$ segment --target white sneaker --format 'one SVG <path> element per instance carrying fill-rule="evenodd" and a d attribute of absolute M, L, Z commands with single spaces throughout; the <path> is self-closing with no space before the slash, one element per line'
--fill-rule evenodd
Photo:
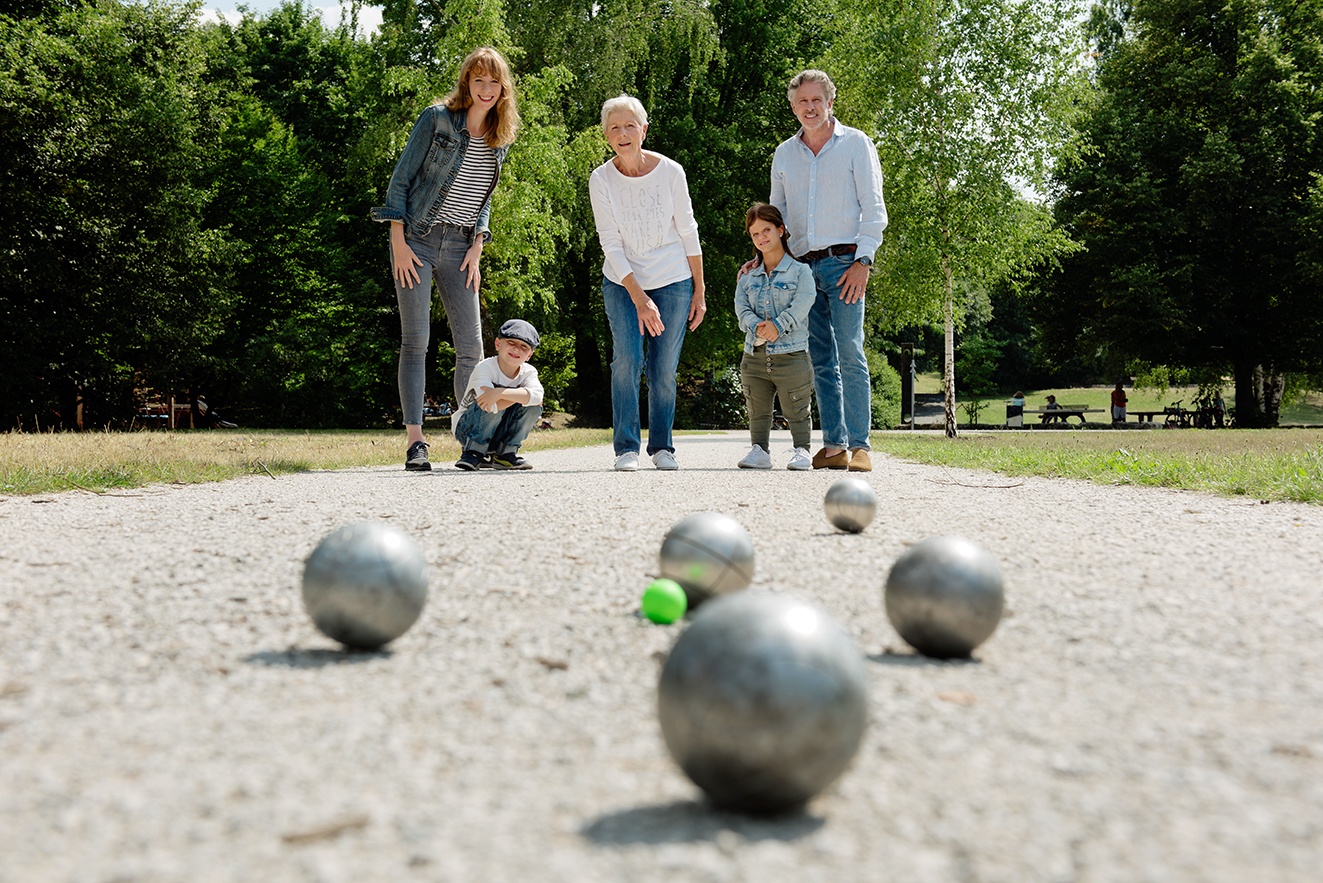
<path fill-rule="evenodd" d="M 753 445 L 751 449 L 737 464 L 739 468 L 750 469 L 760 469 L 767 470 L 772 468 L 772 461 L 770 455 L 767 450 L 758 445 Z"/>
<path fill-rule="evenodd" d="M 614 466 L 614 471 L 637 471 L 639 468 L 639 454 L 635 451 L 628 451 L 617 456 Z"/>
<path fill-rule="evenodd" d="M 786 468 L 789 470 L 802 471 L 808 471 L 812 469 L 812 463 L 809 451 L 805 448 L 794 448 L 790 459 Z"/>
<path fill-rule="evenodd" d="M 652 457 L 656 469 L 664 471 L 672 471 L 680 469 L 678 463 L 673 453 L 669 450 L 663 449 L 655 453 Z"/>

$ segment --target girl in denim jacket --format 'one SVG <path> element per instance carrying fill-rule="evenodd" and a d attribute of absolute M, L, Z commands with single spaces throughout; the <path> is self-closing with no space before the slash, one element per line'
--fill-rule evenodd
<path fill-rule="evenodd" d="M 807 319 L 817 291 L 810 267 L 795 260 L 788 251 L 788 237 L 780 211 L 770 204 L 756 203 L 746 213 L 746 229 L 753 243 L 758 264 L 738 278 L 734 301 L 739 326 L 746 334 L 740 373 L 749 415 L 752 449 L 737 463 L 740 468 L 771 469 L 770 442 L 774 396 L 779 396 L 782 409 L 790 427 L 794 449 L 786 468 L 801 471 L 810 470 L 811 398 L 814 374 L 808 352 Z"/>
<path fill-rule="evenodd" d="M 462 398 L 474 368 L 484 356 L 478 295 L 481 251 L 491 235 L 489 231 L 490 202 L 507 152 L 516 137 L 519 119 L 509 66 L 497 50 L 482 46 L 464 60 L 455 89 L 445 100 L 428 107 L 419 117 L 391 177 L 384 206 L 371 209 L 373 220 L 390 223 L 392 268 L 400 310 L 402 341 L 397 375 L 407 440 L 406 470 L 431 470 L 422 429 L 422 411 L 425 389 L 425 360 L 429 344 L 432 282 L 436 280 L 456 351 L 454 386 L 456 403 Z"/>

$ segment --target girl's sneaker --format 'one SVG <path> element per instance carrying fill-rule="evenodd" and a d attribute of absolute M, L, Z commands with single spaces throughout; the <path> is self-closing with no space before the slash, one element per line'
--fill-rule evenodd
<path fill-rule="evenodd" d="M 812 468 L 811 456 L 806 448 L 794 448 L 792 454 L 791 458 L 787 464 L 787 469 L 797 471 L 810 471 Z"/>
<path fill-rule="evenodd" d="M 638 471 L 639 467 L 639 454 L 635 451 L 628 451 L 617 456 L 614 466 L 614 471 L 625 471 L 627 472 Z"/>
<path fill-rule="evenodd" d="M 771 469 L 773 464 L 768 451 L 758 445 L 753 445 L 751 449 L 737 464 L 739 468 L 750 469 Z"/>

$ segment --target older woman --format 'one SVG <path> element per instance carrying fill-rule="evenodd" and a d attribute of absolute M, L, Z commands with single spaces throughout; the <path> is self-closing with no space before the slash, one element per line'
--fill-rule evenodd
<path fill-rule="evenodd" d="M 622 95 L 604 102 L 601 114 L 603 132 L 616 156 L 595 170 L 590 177 L 590 193 L 598 235 L 604 252 L 603 295 L 613 338 L 611 376 L 615 463 L 616 471 L 637 471 L 641 441 L 639 394 L 641 373 L 647 372 L 649 406 L 647 452 L 658 470 L 678 470 L 672 436 L 676 402 L 676 372 L 686 329 L 697 329 L 706 312 L 701 248 L 684 171 L 674 160 L 642 148 L 648 130 L 647 113 L 637 98 Z"/>
<path fill-rule="evenodd" d="M 456 353 L 454 388 L 457 404 L 464 395 L 474 368 L 483 357 L 478 290 L 480 282 L 479 262 L 489 233 L 490 204 L 507 151 L 515 138 L 519 121 L 511 74 L 505 59 L 492 47 L 475 49 L 462 64 L 454 91 L 444 100 L 423 110 L 391 175 L 384 206 L 372 209 L 373 220 L 390 223 L 392 269 L 400 312 L 402 341 L 398 370 L 398 382 L 407 437 L 406 470 L 427 472 L 431 467 L 422 430 L 426 356 L 429 345 L 433 279 L 439 289 Z"/>

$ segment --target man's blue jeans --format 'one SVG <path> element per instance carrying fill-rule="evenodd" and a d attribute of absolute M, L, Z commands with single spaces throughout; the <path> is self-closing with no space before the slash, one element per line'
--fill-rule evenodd
<path fill-rule="evenodd" d="M 505 454 L 516 452 L 536 425 L 543 412 L 542 406 L 528 406 L 513 404 L 495 413 L 484 411 L 475 403 L 467 407 L 455 419 L 453 431 L 455 437 L 465 451 L 475 451 L 481 453 Z"/>
<path fill-rule="evenodd" d="M 869 432 L 871 425 L 871 379 L 863 348 L 864 334 L 865 298 L 849 305 L 842 300 L 837 283 L 854 261 L 853 255 L 827 256 L 810 263 L 818 292 L 808 317 L 809 351 L 814 370 L 814 385 L 818 403 L 824 447 L 847 449 L 870 449 Z"/>
<path fill-rule="evenodd" d="M 646 292 L 658 307 L 665 330 L 659 337 L 640 334 L 637 310 L 626 288 L 603 277 L 603 290 L 605 306 L 613 337 L 611 376 L 614 451 L 617 456 L 626 452 L 639 452 L 641 443 L 640 410 L 640 375 L 646 372 L 648 387 L 648 456 L 665 449 L 674 452 L 672 432 L 676 408 L 676 375 L 693 293 L 693 279 L 687 279 Z"/>

